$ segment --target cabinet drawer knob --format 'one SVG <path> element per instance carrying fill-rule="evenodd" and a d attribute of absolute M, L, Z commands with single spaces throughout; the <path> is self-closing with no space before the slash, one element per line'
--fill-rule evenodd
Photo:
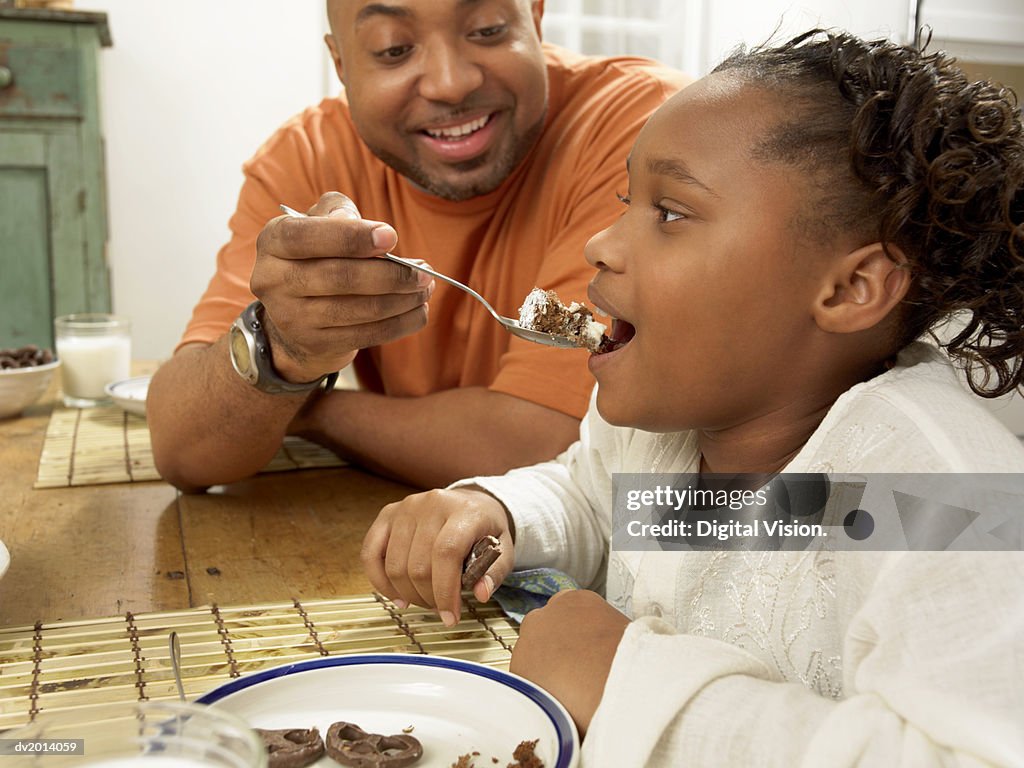
<path fill-rule="evenodd" d="M 0 66 L 0 89 L 6 88 L 12 84 L 14 80 L 13 72 L 8 67 Z"/>

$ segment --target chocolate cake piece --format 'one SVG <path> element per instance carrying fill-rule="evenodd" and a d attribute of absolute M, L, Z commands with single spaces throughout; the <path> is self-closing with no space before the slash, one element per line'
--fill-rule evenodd
<path fill-rule="evenodd" d="M 562 303 L 554 291 L 546 291 L 535 287 L 526 298 L 520 310 L 519 325 L 524 328 L 566 337 L 576 341 L 578 345 L 598 353 L 605 338 L 606 326 L 594 320 L 592 312 L 579 302 L 573 302 L 567 306 Z"/>
<path fill-rule="evenodd" d="M 500 541 L 495 536 L 486 536 L 478 541 L 474 545 L 463 566 L 462 585 L 463 589 L 470 590 L 481 579 L 488 569 L 501 555 Z"/>
<path fill-rule="evenodd" d="M 268 768 L 304 768 L 317 760 L 324 754 L 325 746 L 317 727 L 307 729 L 254 729 L 264 743 L 268 753 Z"/>

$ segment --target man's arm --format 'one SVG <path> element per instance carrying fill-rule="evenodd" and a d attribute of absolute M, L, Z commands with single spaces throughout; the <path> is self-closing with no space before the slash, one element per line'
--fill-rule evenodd
<path fill-rule="evenodd" d="M 311 395 L 271 395 L 262 393 L 245 383 L 232 368 L 225 336 L 212 345 L 191 344 L 182 348 L 154 374 L 147 396 L 147 413 L 156 467 L 168 482 L 185 491 L 198 491 L 215 484 L 230 482 L 252 475 L 266 465 L 279 448 L 289 422 Z"/>
<path fill-rule="evenodd" d="M 148 395 L 148 414 L 157 469 L 168 482 L 186 491 L 199 491 L 211 485 L 235 481 L 258 472 L 272 459 L 286 433 L 301 434 L 368 468 L 423 488 L 439 487 L 468 476 L 501 474 L 512 468 L 553 458 L 577 438 L 579 422 L 574 418 L 522 399 L 480 388 L 449 390 L 417 398 L 396 398 L 360 391 L 268 396 L 248 386 L 231 368 L 225 337 L 211 346 L 187 345 L 155 374 Z"/>
<path fill-rule="evenodd" d="M 442 487 L 464 477 L 502 474 L 510 469 L 552 459 L 578 438 L 579 420 L 523 399 L 477 386 L 442 391 L 419 397 L 399 398 L 361 391 L 336 391 L 314 400 L 298 414 L 289 430 L 333 449 L 340 455 L 373 470 L 422 488 Z"/>

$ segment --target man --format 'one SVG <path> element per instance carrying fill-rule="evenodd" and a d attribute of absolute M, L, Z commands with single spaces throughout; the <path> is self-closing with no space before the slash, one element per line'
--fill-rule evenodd
<path fill-rule="evenodd" d="M 551 349 L 513 338 L 470 296 L 378 256 L 388 252 L 419 259 L 475 288 L 504 315 L 512 315 L 534 285 L 552 289 L 568 300 L 583 298 L 590 271 L 581 254 L 586 240 L 620 214 L 615 195 L 626 192 L 624 160 L 639 128 L 653 109 L 686 82 L 682 76 L 634 59 L 602 60 L 583 58 L 540 44 L 543 0 L 327 0 L 331 32 L 325 39 L 345 91 L 287 122 L 245 167 L 246 178 L 219 265 L 174 357 L 155 375 L 149 394 L 148 414 L 157 466 L 167 480 L 188 491 L 238 479 L 262 469 L 287 433 L 304 435 L 369 468 L 419 486 L 436 487 L 468 475 L 493 474 L 553 457 L 575 439 L 591 386 L 584 352 Z M 318 382 L 354 360 L 363 390 L 322 392 Z M 279 216 L 280 203 L 309 212 L 309 219 Z"/>

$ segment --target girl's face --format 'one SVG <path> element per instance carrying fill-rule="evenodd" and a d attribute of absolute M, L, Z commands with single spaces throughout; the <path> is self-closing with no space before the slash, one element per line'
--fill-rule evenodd
<path fill-rule="evenodd" d="M 599 384 L 598 406 L 603 418 L 614 424 L 659 431 L 728 429 L 800 405 L 801 393 L 813 392 L 813 351 L 822 338 L 810 310 L 822 290 L 822 279 L 830 252 L 799 237 L 801 216 L 809 199 L 809 187 L 795 169 L 753 159 L 754 146 L 785 113 L 777 99 L 726 74 L 710 76 L 677 94 L 654 114 L 639 135 L 628 162 L 629 186 L 621 219 L 589 241 L 585 256 L 599 271 L 590 286 L 590 301 L 616 319 L 613 336 L 632 339 L 616 351 L 591 357 L 591 369 Z"/>

